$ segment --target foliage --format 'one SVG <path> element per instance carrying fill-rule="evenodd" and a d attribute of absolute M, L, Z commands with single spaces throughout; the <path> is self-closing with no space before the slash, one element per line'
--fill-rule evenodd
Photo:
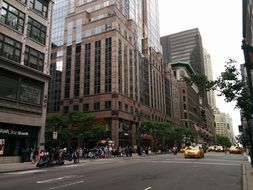
<path fill-rule="evenodd" d="M 247 136 L 245 132 L 244 133 L 239 135 L 235 137 L 237 142 L 237 143 L 241 144 L 244 148 L 246 148 L 250 147 L 249 141 L 249 137 Z"/>
<path fill-rule="evenodd" d="M 218 145 L 220 145 L 226 147 L 230 147 L 232 144 L 228 138 L 228 137 L 220 135 L 216 135 L 216 139 L 215 143 Z"/>
<path fill-rule="evenodd" d="M 194 139 L 198 134 L 197 132 L 192 129 L 183 127 L 167 122 L 158 122 L 146 121 L 142 121 L 140 126 L 137 131 L 137 142 L 142 141 L 138 138 L 140 138 L 140 134 L 145 134 L 152 135 L 154 142 L 154 148 L 156 151 L 158 147 L 168 148 L 168 146 L 172 146 L 176 144 L 180 145 L 184 140 L 184 139 L 188 139 L 189 141 L 193 141 Z"/>
<path fill-rule="evenodd" d="M 67 122 L 67 118 L 63 116 L 55 115 L 47 117 L 46 122 L 45 135 L 45 139 L 46 149 L 49 150 L 50 148 L 60 146 L 60 147 L 65 146 L 67 141 L 71 135 L 71 134 L 68 128 Z M 56 131 L 57 131 L 57 139 L 53 140 L 53 132 Z"/>
<path fill-rule="evenodd" d="M 69 146 L 69 144 L 72 138 L 77 138 L 79 142 L 79 145 L 84 145 L 82 144 L 86 141 L 98 142 L 100 138 L 104 136 L 105 132 L 105 126 L 102 124 L 97 122 L 93 116 L 89 114 L 76 111 L 73 111 L 64 116 L 58 116 L 60 115 L 53 116 L 49 116 L 46 121 L 46 129 L 45 134 L 46 146 L 49 147 L 64 147 Z M 57 140 L 53 140 L 52 137 L 54 131 L 57 131 L 58 135 L 58 136 Z"/>
<path fill-rule="evenodd" d="M 230 102 L 234 101 L 236 103 L 235 108 L 237 108 L 241 109 L 244 117 L 248 120 L 250 119 L 250 113 L 252 113 L 251 106 L 251 102 L 249 90 L 247 85 L 245 81 L 243 79 L 242 81 L 242 76 L 235 66 L 236 62 L 235 60 L 230 58 L 226 63 L 225 67 L 225 71 L 221 73 L 221 74 L 217 79 L 213 81 L 208 79 L 204 76 L 194 74 L 189 76 L 190 77 L 185 77 L 185 81 L 191 86 L 194 82 L 200 89 L 204 89 L 207 91 L 213 90 L 217 90 L 219 94 L 217 95 L 220 96 L 224 96 L 226 102 Z"/>

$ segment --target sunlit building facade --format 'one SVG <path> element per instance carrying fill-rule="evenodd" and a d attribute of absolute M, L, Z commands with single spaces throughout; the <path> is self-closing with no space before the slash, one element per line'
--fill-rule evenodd
<path fill-rule="evenodd" d="M 9 162 L 26 161 L 30 161 L 30 148 L 44 149 L 44 136 L 46 113 L 47 104 L 48 82 L 50 78 L 49 73 L 50 63 L 49 59 L 51 22 L 51 10 L 53 5 L 53 1 L 47 0 L 0 0 L 0 82 L 0 134 L 1 144 L 4 143 L 4 149 L 0 151 L 0 163 Z"/>
<path fill-rule="evenodd" d="M 153 23 L 154 20 L 158 21 L 158 0 L 147 1 L 121 0 L 99 0 L 63 1 L 59 0 L 55 2 L 55 10 L 53 18 L 52 45 L 52 64 L 61 73 L 61 83 L 55 82 L 49 94 L 51 100 L 57 106 L 48 111 L 65 114 L 73 110 L 90 113 L 94 115 L 98 120 L 105 123 L 107 127 L 107 134 L 105 138 L 109 138 L 113 141 L 115 146 L 136 146 L 135 133 L 140 121 L 146 119 L 157 121 L 163 121 L 171 119 L 166 118 L 164 88 L 163 70 L 161 48 L 159 41 L 159 22 Z M 59 93 L 55 88 L 60 86 L 60 99 L 57 99 L 51 92 Z M 76 139 L 72 139 L 73 146 L 77 146 Z"/>

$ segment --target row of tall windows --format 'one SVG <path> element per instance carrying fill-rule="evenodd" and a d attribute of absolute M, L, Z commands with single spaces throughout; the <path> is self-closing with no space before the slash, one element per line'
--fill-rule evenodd
<path fill-rule="evenodd" d="M 10 27 L 18 31 L 23 33 L 24 32 L 25 20 L 25 14 L 11 5 L 3 1 L 1 13 L 1 21 Z M 36 41 L 45 45 L 46 39 L 46 32 L 47 28 L 43 25 L 32 18 L 30 17 L 28 17 L 28 24 L 27 31 L 27 35 Z"/>
<path fill-rule="evenodd" d="M 96 41 L 95 44 L 95 61 L 94 78 L 94 94 L 98 94 L 100 93 L 101 71 L 101 41 Z"/>
<path fill-rule="evenodd" d="M 128 62 L 128 49 L 126 45 L 124 47 L 124 91 L 125 95 L 129 96 L 127 95 L 129 94 L 128 89 L 128 77 L 129 79 L 128 75 L 129 77 L 128 69 L 128 65 L 129 67 Z"/>
<path fill-rule="evenodd" d="M 81 56 L 81 43 L 80 43 L 76 45 L 75 64 L 75 73 L 74 78 L 75 76 L 74 85 L 74 96 L 77 97 L 79 96 L 80 84 L 80 72 Z"/>
<path fill-rule="evenodd" d="M 122 93 L 122 44 L 121 40 L 119 40 L 118 45 L 118 89 L 119 93 Z"/>
<path fill-rule="evenodd" d="M 19 42 L 11 38 L 0 33 L 0 56 L 16 62 L 20 63 L 21 59 L 21 52 L 22 44 Z M 44 63 L 44 54 L 28 46 L 25 46 L 25 50 L 24 65 L 28 66 L 28 67 L 41 71 L 43 71 Z"/>
<path fill-rule="evenodd" d="M 66 57 L 66 69 L 65 74 L 66 72 L 65 83 L 65 87 L 64 96 L 65 98 L 69 98 L 70 96 L 70 86 L 71 74 L 71 70 L 72 54 L 72 46 L 67 46 Z"/>
<path fill-rule="evenodd" d="M 25 4 L 29 4 L 27 5 L 34 10 L 34 11 L 43 16 L 47 18 L 48 14 L 48 1 L 46 0 L 18 0 Z"/>
<path fill-rule="evenodd" d="M 84 61 L 85 59 L 84 68 L 84 96 L 89 95 L 90 93 L 90 68 L 91 56 L 90 58 L 91 54 L 91 44 L 89 43 L 90 44 L 85 44 L 85 56 Z"/>
<path fill-rule="evenodd" d="M 91 106 L 90 108 L 90 103 L 84 103 L 83 106 L 83 112 L 97 111 L 101 111 L 102 109 L 102 107 L 100 103 L 101 102 L 94 102 L 93 105 L 93 111 Z M 108 100 L 104 102 L 104 108 L 103 110 L 110 110 L 112 106 L 112 102 L 109 100 Z M 64 112 L 65 114 L 68 113 L 69 109 L 69 106 L 64 106 Z M 79 106 L 81 105 L 74 105 L 73 108 L 73 110 L 77 111 L 79 110 Z"/>
<path fill-rule="evenodd" d="M 41 105 L 42 103 L 42 92 L 43 83 L 40 82 L 32 79 L 21 76 L 3 69 L 0 69 L 0 82 L 1 80 L 0 87 L 0 98 L 12 100 L 21 103 L 27 103 L 35 105 Z"/>
<path fill-rule="evenodd" d="M 111 92 L 112 74 L 112 40 L 111 38 L 107 38 L 105 41 L 105 92 Z"/>

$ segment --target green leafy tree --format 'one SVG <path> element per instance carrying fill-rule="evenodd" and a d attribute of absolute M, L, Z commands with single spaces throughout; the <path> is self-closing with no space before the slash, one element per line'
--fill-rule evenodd
<path fill-rule="evenodd" d="M 230 147 L 232 144 L 229 139 L 228 137 L 219 135 L 216 135 L 216 139 L 215 143 L 218 145 L 220 145 L 226 147 Z"/>
<path fill-rule="evenodd" d="M 94 144 L 99 141 L 99 139 L 103 138 L 106 131 L 105 129 L 105 125 L 100 123 L 99 122 L 95 120 L 94 116 L 90 115 L 91 114 L 84 113 L 77 111 L 73 111 L 67 114 L 67 116 L 68 123 L 71 127 L 73 136 L 77 138 L 78 140 L 78 144 L 79 146 L 83 146 L 85 142 L 91 142 Z"/>
<path fill-rule="evenodd" d="M 68 128 L 67 121 L 66 117 L 58 115 L 55 115 L 47 117 L 46 121 L 45 136 L 45 148 L 48 150 L 52 148 L 61 147 L 66 147 L 67 145 L 67 143 L 71 135 L 71 134 Z M 53 139 L 53 132 L 57 132 L 57 139 Z"/>

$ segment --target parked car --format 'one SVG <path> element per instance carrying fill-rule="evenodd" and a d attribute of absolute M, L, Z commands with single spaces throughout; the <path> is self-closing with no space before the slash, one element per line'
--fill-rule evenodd
<path fill-rule="evenodd" d="M 199 146 L 190 146 L 186 148 L 184 152 L 185 159 L 186 158 L 203 158 L 204 156 L 204 150 Z"/>

